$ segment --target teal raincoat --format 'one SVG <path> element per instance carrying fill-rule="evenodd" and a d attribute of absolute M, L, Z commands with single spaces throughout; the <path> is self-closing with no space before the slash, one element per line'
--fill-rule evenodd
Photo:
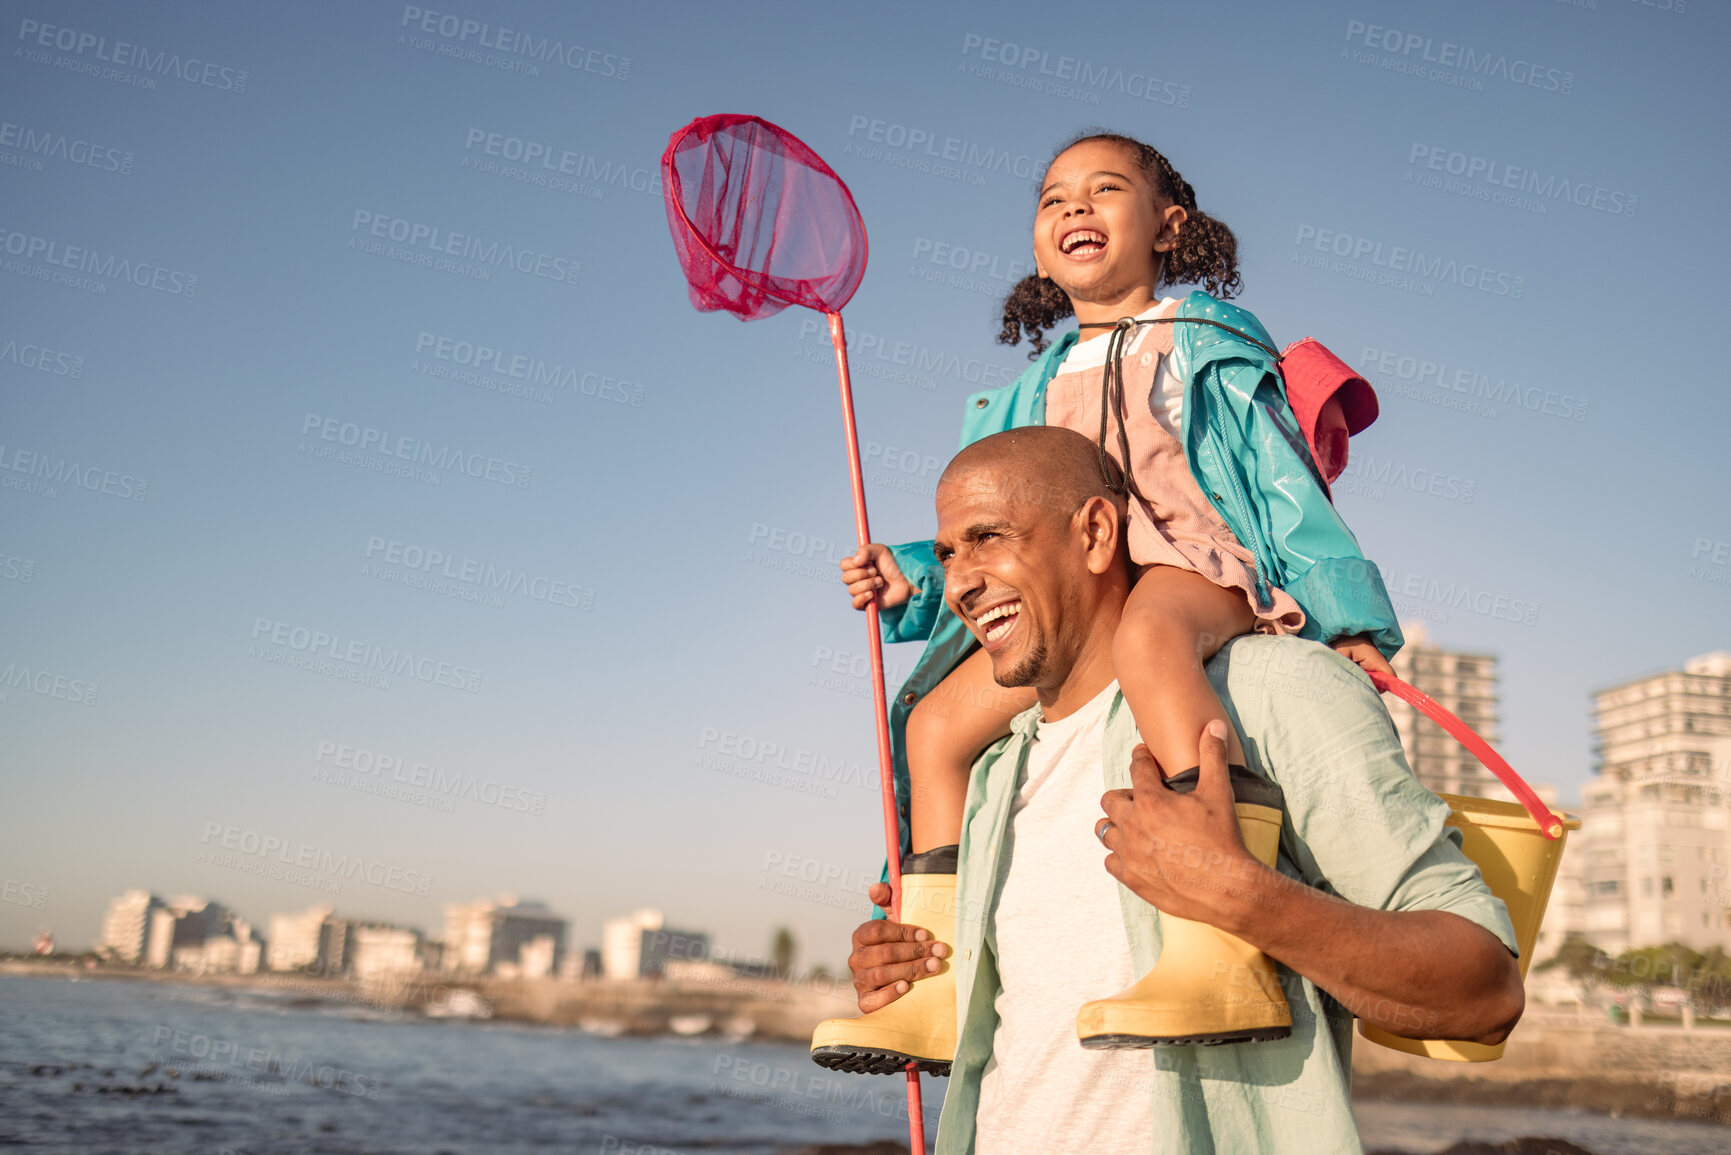
<path fill-rule="evenodd" d="M 1357 541 L 1333 507 L 1288 402 L 1276 359 L 1267 351 L 1214 324 L 1173 324 L 1175 371 L 1187 384 L 1181 433 L 1192 475 L 1231 530 L 1254 555 L 1259 595 L 1267 603 L 1267 586 L 1280 586 L 1300 604 L 1308 618 L 1300 636 L 1326 641 L 1365 633 L 1384 655 L 1392 657 L 1404 642 L 1379 570 L 1361 554 Z M 897 564 L 914 588 L 910 601 L 880 613 L 884 642 L 927 641 L 922 657 L 890 705 L 894 775 L 904 857 L 911 851 L 905 733 L 909 714 L 978 644 L 962 622 L 943 605 L 943 574 L 930 540 L 891 547 Z M 959 447 L 1012 428 L 1045 424 L 1046 388 L 1080 333 L 1074 329 L 1055 340 L 1010 387 L 971 395 L 965 416 Z M 1197 290 L 1185 297 L 1176 315 L 1232 326 L 1272 349 L 1274 343 L 1252 314 Z"/>

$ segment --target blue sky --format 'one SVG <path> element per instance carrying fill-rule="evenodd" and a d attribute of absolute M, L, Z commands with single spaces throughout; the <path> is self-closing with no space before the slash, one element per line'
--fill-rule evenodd
<path fill-rule="evenodd" d="M 775 925 L 793 926 L 807 960 L 839 965 L 882 848 L 862 626 L 831 576 L 853 535 L 832 362 L 820 317 L 794 309 L 753 325 L 690 309 L 654 179 L 669 133 L 711 111 L 755 112 L 803 136 L 851 185 L 871 237 L 872 262 L 847 314 L 875 537 L 891 542 L 929 537 L 935 466 L 952 452 L 966 394 L 1014 378 L 1025 354 L 993 343 L 999 301 L 1029 254 L 1033 182 L 1057 141 L 1094 123 L 1156 144 L 1240 239 L 1247 306 L 1281 343 L 1314 334 L 1362 369 L 1382 393 L 1382 419 L 1358 439 L 1339 507 L 1433 640 L 1501 658 L 1505 755 L 1571 800 L 1590 771 L 1590 691 L 1731 645 L 1726 437 L 1731 410 L 1709 348 L 1726 247 L 1722 12 L 1611 0 L 1439 7 L 1400 3 L 1155 5 L 1101 22 L 1030 5 L 622 5 L 56 4 L 0 3 L 0 446 L 0 719 L 0 943 L 18 946 L 45 925 L 74 948 L 94 939 L 106 900 L 131 886 L 220 898 L 256 921 L 315 903 L 441 930 L 440 904 L 504 890 L 545 899 L 573 920 L 573 946 L 597 944 L 603 917 L 650 905 L 741 955 L 766 951 Z"/>

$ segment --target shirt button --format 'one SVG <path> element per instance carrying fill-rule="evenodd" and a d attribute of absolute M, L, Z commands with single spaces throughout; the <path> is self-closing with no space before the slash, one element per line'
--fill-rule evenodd
<path fill-rule="evenodd" d="M 964 950 L 964 959 L 971 961 L 973 954 L 971 947 Z"/>
<path fill-rule="evenodd" d="M 917 692 L 909 691 L 903 695 L 902 700 L 905 705 L 912 705 L 917 701 L 918 697 Z"/>
<path fill-rule="evenodd" d="M 976 400 L 975 405 L 977 409 L 983 409 L 987 407 L 990 399 L 982 397 Z"/>
<path fill-rule="evenodd" d="M 1141 366 L 1146 367 L 1153 363 L 1153 355 L 1150 353 L 1144 353 L 1141 358 L 1140 361 Z"/>

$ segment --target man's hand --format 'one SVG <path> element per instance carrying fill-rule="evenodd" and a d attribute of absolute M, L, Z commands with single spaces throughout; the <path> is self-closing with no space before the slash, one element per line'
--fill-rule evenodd
<path fill-rule="evenodd" d="M 1336 639 L 1329 644 L 1331 648 L 1367 671 L 1375 671 L 1390 676 L 1395 676 L 1392 666 L 1366 635 L 1361 634 Z"/>
<path fill-rule="evenodd" d="M 950 945 L 935 941 L 927 930 L 885 919 L 868 921 L 857 928 L 852 936 L 853 950 L 848 960 L 862 1013 L 869 1013 L 889 1004 L 909 990 L 912 981 L 925 977 L 939 968 L 939 960 L 950 955 Z M 868 894 L 873 903 L 888 910 L 893 892 L 886 882 L 872 884 Z"/>
<path fill-rule="evenodd" d="M 863 609 L 876 595 L 879 608 L 884 609 L 903 604 L 911 598 L 913 591 L 912 585 L 901 572 L 889 547 L 878 543 L 869 543 L 839 563 L 854 609 Z"/>
<path fill-rule="evenodd" d="M 1287 878 L 1248 855 L 1238 831 L 1222 732 L 1201 737 L 1199 786 L 1186 796 L 1164 787 L 1153 758 L 1139 745 L 1131 765 L 1133 791 L 1109 791 L 1101 800 L 1108 816 L 1095 829 L 1105 828 L 1106 870 L 1140 897 L 1172 916 L 1206 923 L 1238 937 L 1330 993 L 1344 1009 L 1366 1022 L 1404 1037 L 1460 1039 L 1492 1045 L 1505 1039 L 1525 1008 L 1519 964 L 1493 933 L 1458 914 L 1437 910 L 1374 911 Z"/>
<path fill-rule="evenodd" d="M 1148 903 L 1173 916 L 1230 929 L 1240 906 L 1231 900 L 1249 897 L 1267 868 L 1248 853 L 1240 833 L 1227 764 L 1224 725 L 1215 720 L 1200 738 L 1199 783 L 1191 794 L 1178 794 L 1165 786 L 1161 770 L 1145 744 L 1136 746 L 1130 767 L 1133 789 L 1108 791 L 1101 799 L 1107 818 L 1095 824 L 1109 853 L 1104 863 L 1107 872 Z"/>

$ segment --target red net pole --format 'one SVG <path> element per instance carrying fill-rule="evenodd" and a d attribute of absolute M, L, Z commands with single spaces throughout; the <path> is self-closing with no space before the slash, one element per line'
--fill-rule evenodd
<path fill-rule="evenodd" d="M 889 882 L 892 889 L 890 917 L 898 920 L 901 894 L 899 818 L 896 805 L 886 683 L 876 595 L 866 608 L 880 771 L 880 793 L 882 797 Z M 828 312 L 830 332 L 836 355 L 858 543 L 862 548 L 871 541 L 843 321 L 839 312 Z M 906 1070 L 909 1113 L 910 1155 L 925 1155 L 921 1085 L 917 1067 L 910 1062 Z"/>

